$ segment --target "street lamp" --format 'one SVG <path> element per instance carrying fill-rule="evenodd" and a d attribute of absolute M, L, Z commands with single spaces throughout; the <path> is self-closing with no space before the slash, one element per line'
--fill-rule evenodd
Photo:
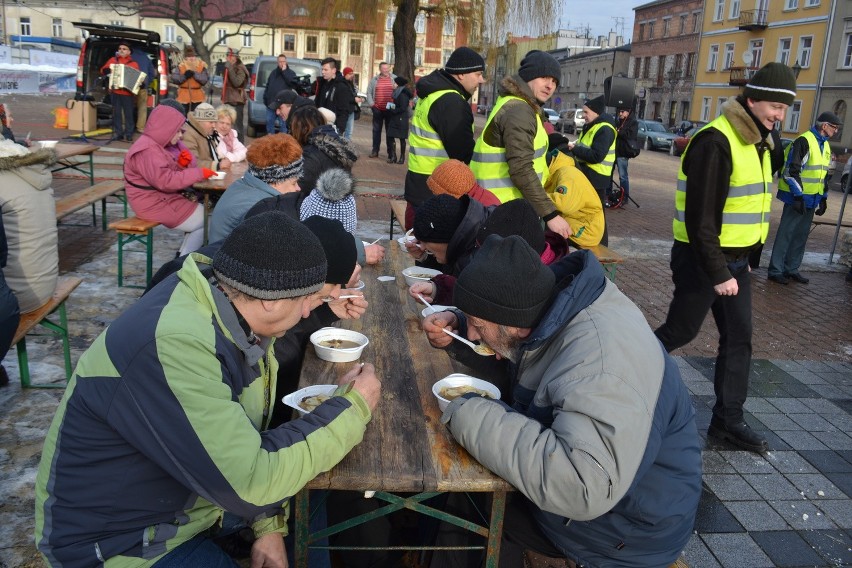
<path fill-rule="evenodd" d="M 798 60 L 797 60 L 792 69 L 794 73 L 795 78 L 798 79 L 800 73 L 803 67 L 801 65 Z"/>

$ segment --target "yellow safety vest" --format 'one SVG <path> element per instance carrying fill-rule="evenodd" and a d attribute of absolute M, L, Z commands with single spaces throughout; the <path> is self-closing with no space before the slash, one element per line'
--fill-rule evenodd
<path fill-rule="evenodd" d="M 722 115 L 701 129 L 715 128 L 727 138 L 730 146 L 733 167 L 729 183 L 729 190 L 723 209 L 721 232 L 719 236 L 721 248 L 746 248 L 759 242 L 764 243 L 768 234 L 770 212 L 772 196 L 769 189 L 772 182 L 771 161 L 767 150 L 761 159 L 754 145 L 743 142 L 735 131 L 726 117 Z M 675 240 L 688 243 L 685 221 L 687 178 L 683 172 L 683 163 L 696 136 L 693 136 L 682 158 L 675 198 L 676 213 L 673 222 L 673 231 Z"/>
<path fill-rule="evenodd" d="M 409 136 L 410 147 L 408 161 L 408 170 L 416 173 L 430 175 L 438 166 L 449 158 L 441 138 L 431 125 L 428 119 L 430 109 L 433 103 L 445 94 L 453 93 L 461 97 L 462 96 L 457 90 L 447 89 L 434 92 L 418 102 L 412 118 Z M 471 137 L 474 132 L 472 125 Z"/>
<path fill-rule="evenodd" d="M 505 147 L 497 147 L 489 145 L 485 140 L 484 134 L 493 119 L 507 101 L 515 99 L 527 103 L 522 98 L 510 95 L 499 97 L 487 121 L 482 133 L 475 143 L 473 155 L 470 165 L 479 185 L 489 190 L 503 203 L 524 197 L 522 193 L 512 182 L 506 157 Z M 548 136 L 543 126 L 540 115 L 536 115 L 537 129 L 533 144 L 534 155 L 532 165 L 542 184 L 546 182 L 548 175 L 546 156 L 548 145 Z"/>
<path fill-rule="evenodd" d="M 611 128 L 615 135 L 606 155 L 602 161 L 598 163 L 590 163 L 577 159 L 577 161 L 598 174 L 608 177 L 612 174 L 612 170 L 615 164 L 615 148 L 617 136 L 617 131 L 611 124 L 605 121 L 602 121 L 587 130 L 584 130 L 577 142 L 578 145 L 589 147 L 592 146 L 595 135 L 600 128 L 607 127 Z"/>
<path fill-rule="evenodd" d="M 828 141 L 824 142 L 822 151 L 820 151 L 818 142 L 815 135 L 809 130 L 800 136 L 808 141 L 809 155 L 807 163 L 802 165 L 800 176 L 803 194 L 822 194 L 824 190 L 824 180 L 830 164 L 831 156 L 831 150 Z M 791 192 L 788 184 L 782 176 L 779 180 L 778 191 Z M 793 144 L 789 144 L 784 154 L 785 164 Z"/>

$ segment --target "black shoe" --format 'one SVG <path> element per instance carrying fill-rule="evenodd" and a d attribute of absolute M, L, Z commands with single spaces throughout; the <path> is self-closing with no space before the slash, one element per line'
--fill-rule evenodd
<path fill-rule="evenodd" d="M 110 143 L 116 141 L 120 141 L 124 138 L 121 136 L 117 136 L 113 135 L 115 136 L 111 136 L 107 143 Z"/>
<path fill-rule="evenodd" d="M 785 276 L 781 275 L 768 275 L 767 279 L 777 283 L 779 284 L 786 285 L 789 283 L 789 279 Z"/>
<path fill-rule="evenodd" d="M 405 161 L 403 156 L 400 156 L 396 162 L 398 164 L 404 164 L 404 160 Z"/>
<path fill-rule="evenodd" d="M 9 383 L 9 378 L 7 373 L 5 369 L 1 364 L 0 366 L 0 387 L 5 386 Z"/>
<path fill-rule="evenodd" d="M 768 444 L 765 438 L 764 438 L 753 430 L 744 422 L 740 422 L 734 425 L 722 426 L 715 424 L 711 421 L 708 431 L 708 435 L 721 440 L 726 440 L 739 447 L 747 450 L 759 453 L 768 451 Z"/>
<path fill-rule="evenodd" d="M 131 135 L 128 135 L 124 137 L 127 142 L 132 142 L 133 140 L 133 136 Z"/>
<path fill-rule="evenodd" d="M 392 164 L 396 162 L 396 157 L 392 155 L 388 157 L 387 162 L 387 163 Z"/>
<path fill-rule="evenodd" d="M 809 284 L 809 278 L 802 276 L 799 272 L 786 274 L 786 277 L 799 283 L 804 284 Z"/>
<path fill-rule="evenodd" d="M 378 158 L 378 152 L 372 152 L 369 154 L 369 158 Z"/>

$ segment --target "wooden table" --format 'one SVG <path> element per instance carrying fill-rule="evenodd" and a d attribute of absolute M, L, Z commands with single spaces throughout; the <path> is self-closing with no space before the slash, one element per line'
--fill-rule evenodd
<path fill-rule="evenodd" d="M 90 144 L 59 143 L 55 146 L 58 167 L 54 167 L 51 171 L 54 173 L 68 169 L 72 169 L 88 175 L 90 180 L 90 185 L 95 185 L 94 172 L 93 153 L 98 149 L 98 145 Z M 88 157 L 88 162 L 84 160 L 70 160 L 68 159 L 79 156 Z M 88 170 L 81 168 L 88 163 Z"/>
<path fill-rule="evenodd" d="M 308 531 L 308 489 L 376 491 L 374 498 L 389 502 L 380 511 L 385 515 L 404 507 L 461 526 L 486 538 L 487 566 L 497 567 L 506 494 L 512 487 L 480 464 L 456 443 L 440 420 L 441 414 L 431 388 L 436 381 L 456 371 L 453 362 L 445 352 L 431 347 L 420 327 L 420 313 L 423 307 L 410 298 L 401 270 L 411 264 L 410 257 L 397 246 L 389 246 L 384 262 L 377 266 L 366 266 L 362 274 L 369 307 L 362 319 L 342 321 L 342 327 L 360 331 L 371 339 L 360 360 L 373 363 L 382 384 L 382 398 L 367 427 L 363 441 L 334 468 L 311 481 L 295 498 L 296 546 L 296 567 L 307 566 L 307 551 L 309 543 L 344 530 L 357 523 L 352 520 L 313 534 Z M 485 492 L 494 494 L 488 526 L 480 526 L 424 505 L 422 501 L 444 492 Z M 305 355 L 299 387 L 334 382 L 355 363 L 334 364 L 319 360 L 310 347 Z M 375 278 L 382 275 L 396 276 L 396 281 L 380 282 Z M 413 497 L 396 497 L 397 492 L 416 493 Z"/>
<path fill-rule="evenodd" d="M 227 171 L 225 178 L 221 180 L 204 180 L 193 185 L 193 188 L 202 192 L 204 197 L 204 244 L 207 244 L 208 238 L 208 218 L 210 211 L 209 199 L 211 194 L 221 194 L 233 183 L 244 175 L 248 168 L 247 162 L 245 160 L 241 162 L 233 163 Z"/>

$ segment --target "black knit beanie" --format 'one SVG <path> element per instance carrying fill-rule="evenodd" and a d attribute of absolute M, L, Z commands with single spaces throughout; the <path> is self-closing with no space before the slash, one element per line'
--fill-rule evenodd
<path fill-rule="evenodd" d="M 519 236 L 515 235 L 504 238 L 496 235 L 490 235 L 469 265 L 462 270 L 454 286 L 453 304 L 465 313 L 497 324 L 525 328 L 533 328 L 549 306 L 555 283 L 554 273 L 543 264 L 538 254 Z"/>
<path fill-rule="evenodd" d="M 588 108 L 597 114 L 600 115 L 604 113 L 606 109 L 606 102 L 603 95 L 585 101 L 583 106 Z"/>
<path fill-rule="evenodd" d="M 161 99 L 158 106 L 167 106 L 179 111 L 185 118 L 187 114 L 186 108 L 180 103 L 174 99 L 170 98 Z"/>
<path fill-rule="evenodd" d="M 306 227 L 282 212 L 272 211 L 248 218 L 238 225 L 225 240 L 213 259 L 214 274 L 219 281 L 255 299 L 272 300 L 305 296 L 318 291 L 325 282 L 327 265 L 324 251 L 319 239 Z"/>
<path fill-rule="evenodd" d="M 421 206 L 416 209 L 413 228 L 415 237 L 421 242 L 442 243 L 449 243 L 463 220 L 471 199 L 466 194 L 458 199 L 448 194 L 442 194 L 430 197 Z"/>
<path fill-rule="evenodd" d="M 481 55 L 469 47 L 463 46 L 452 52 L 445 65 L 444 69 L 447 73 L 460 75 L 478 71 L 484 71 L 485 66 L 485 62 Z"/>
<path fill-rule="evenodd" d="M 345 229 L 340 221 L 319 216 L 311 216 L 303 221 L 304 225 L 308 227 L 319 239 L 325 252 L 328 266 L 325 283 L 345 285 L 351 277 L 357 261 L 357 249 L 352 235 Z"/>
<path fill-rule="evenodd" d="M 407 84 L 408 84 L 408 80 L 404 77 L 400 76 L 396 76 L 393 81 L 399 86 L 403 86 Z"/>
<path fill-rule="evenodd" d="M 521 236 L 540 256 L 546 248 L 545 232 L 541 220 L 530 203 L 525 198 L 511 200 L 495 208 L 480 227 L 477 237 L 478 243 L 484 243 L 488 236 L 494 234 L 504 237 L 515 235 Z"/>
<path fill-rule="evenodd" d="M 743 95 L 754 100 L 776 102 L 792 106 L 796 93 L 796 78 L 792 69 L 783 63 L 771 62 L 765 65 L 755 73 L 744 88 Z"/>
<path fill-rule="evenodd" d="M 518 74 L 525 81 L 529 81 L 541 77 L 549 77 L 554 78 L 558 86 L 561 78 L 561 69 L 559 63 L 551 54 L 538 50 L 532 50 L 526 54 L 524 58 L 521 62 Z"/>

